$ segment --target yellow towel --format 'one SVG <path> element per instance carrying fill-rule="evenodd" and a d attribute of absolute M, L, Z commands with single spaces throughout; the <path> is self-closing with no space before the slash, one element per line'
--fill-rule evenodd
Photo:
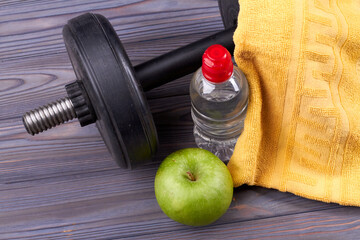
<path fill-rule="evenodd" d="M 245 73 L 249 82 L 250 90 L 249 104 L 244 131 L 237 142 L 234 153 L 228 165 L 236 187 L 243 184 L 256 185 L 291 192 L 297 195 L 326 202 L 334 202 L 345 205 L 360 206 L 360 0 L 240 0 L 240 12 L 238 20 L 238 27 L 234 35 L 235 47 L 235 58 L 238 65 Z"/>

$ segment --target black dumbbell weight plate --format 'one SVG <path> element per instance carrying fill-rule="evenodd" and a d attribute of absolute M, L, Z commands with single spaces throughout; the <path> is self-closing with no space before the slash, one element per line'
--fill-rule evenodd
<path fill-rule="evenodd" d="M 238 14 L 240 9 L 239 2 L 238 0 L 218 0 L 218 4 L 220 11 L 223 23 L 226 29 L 233 28 L 231 27 L 237 26 L 237 22 Z"/>
<path fill-rule="evenodd" d="M 63 30 L 64 41 L 76 75 L 77 79 L 82 82 L 94 109 L 97 119 L 96 124 L 110 152 L 121 168 L 130 168 L 148 161 L 154 156 L 158 143 L 156 130 L 151 113 L 142 90 L 135 78 L 134 70 L 124 49 L 115 31 L 107 19 L 101 15 L 88 13 L 70 20 Z"/>

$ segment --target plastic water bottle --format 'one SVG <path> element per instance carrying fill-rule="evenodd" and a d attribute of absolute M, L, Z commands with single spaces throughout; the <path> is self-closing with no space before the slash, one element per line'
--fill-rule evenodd
<path fill-rule="evenodd" d="M 249 92 L 248 83 L 244 74 L 239 68 L 233 65 L 231 56 L 227 49 L 220 45 L 213 45 L 208 48 L 203 55 L 202 63 L 202 67 L 196 71 L 191 81 L 190 88 L 190 95 L 192 104 L 191 113 L 194 124 L 194 135 L 197 146 L 210 151 L 219 157 L 224 162 L 228 161 L 232 154 L 238 138 L 242 132 L 244 127 L 244 121 L 247 109 Z"/>

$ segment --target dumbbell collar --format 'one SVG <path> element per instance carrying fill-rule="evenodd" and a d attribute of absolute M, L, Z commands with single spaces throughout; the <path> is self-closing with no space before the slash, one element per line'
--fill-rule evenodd
<path fill-rule="evenodd" d="M 74 82 L 69 84 L 65 86 L 68 96 L 70 99 L 73 105 L 77 117 L 79 122 L 82 127 L 96 122 L 97 119 L 93 108 L 89 98 L 87 94 L 81 81 L 76 81 Z"/>

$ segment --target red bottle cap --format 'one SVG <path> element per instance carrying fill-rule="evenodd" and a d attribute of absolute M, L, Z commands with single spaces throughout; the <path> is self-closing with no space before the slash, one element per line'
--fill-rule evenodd
<path fill-rule="evenodd" d="M 233 65 L 231 55 L 227 49 L 222 46 L 217 44 L 218 45 L 213 45 L 208 48 L 204 53 L 202 59 L 202 72 L 204 77 L 211 82 L 216 83 L 220 83 L 225 81 L 230 78 L 233 72 Z"/>

